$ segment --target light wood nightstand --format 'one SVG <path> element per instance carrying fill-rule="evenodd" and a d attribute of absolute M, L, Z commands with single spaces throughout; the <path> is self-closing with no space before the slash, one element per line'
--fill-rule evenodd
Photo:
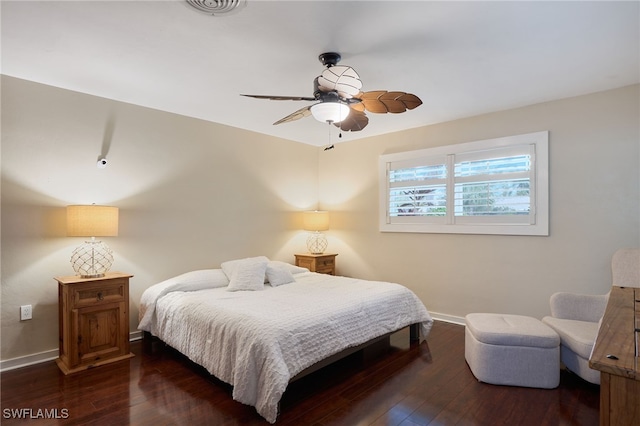
<path fill-rule="evenodd" d="M 312 272 L 322 273 L 331 275 L 335 275 L 335 258 L 338 254 L 329 254 L 325 253 L 321 254 L 316 254 L 307 253 L 303 254 L 295 254 L 295 265 L 309 269 Z"/>
<path fill-rule="evenodd" d="M 57 277 L 59 297 L 59 358 L 55 361 L 65 375 L 105 364 L 129 358 L 135 356 L 130 352 L 129 335 L 129 279 L 133 275 L 114 272 L 99 278 L 82 278 L 77 276 Z"/>

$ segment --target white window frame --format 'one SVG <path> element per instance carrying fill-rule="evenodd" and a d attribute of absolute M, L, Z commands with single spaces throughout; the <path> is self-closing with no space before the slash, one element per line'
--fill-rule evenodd
<path fill-rule="evenodd" d="M 438 147 L 412 151 L 381 155 L 379 159 L 379 228 L 381 232 L 441 233 L 468 234 L 519 235 L 549 236 L 549 131 L 532 133 Z M 522 215 L 460 216 L 454 214 L 454 189 L 456 181 L 453 170 L 457 158 L 491 158 L 491 150 L 508 152 L 512 150 L 521 151 L 525 150 L 530 154 L 531 169 L 528 173 L 530 197 L 529 213 Z M 441 217 L 424 216 L 399 218 L 390 216 L 389 211 L 390 184 L 389 171 L 407 164 L 411 167 L 418 165 L 431 165 L 444 161 L 447 167 L 446 188 L 447 194 L 446 215 Z"/>

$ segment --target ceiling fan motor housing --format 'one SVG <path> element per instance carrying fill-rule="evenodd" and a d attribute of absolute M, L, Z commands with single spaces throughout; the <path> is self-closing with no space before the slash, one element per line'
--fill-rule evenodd
<path fill-rule="evenodd" d="M 321 63 L 326 66 L 329 67 L 336 65 L 341 59 L 341 55 L 339 53 L 335 52 L 326 52 L 321 54 L 320 54 L 318 58 Z"/>
<path fill-rule="evenodd" d="M 313 92 L 315 99 L 325 101 L 331 101 L 336 102 L 341 100 L 339 95 L 336 91 L 332 91 L 328 92 L 320 89 L 320 85 L 318 81 L 319 76 L 314 79 L 314 92 Z"/>

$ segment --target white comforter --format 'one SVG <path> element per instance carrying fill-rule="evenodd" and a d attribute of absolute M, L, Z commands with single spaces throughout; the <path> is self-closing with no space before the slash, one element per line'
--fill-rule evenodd
<path fill-rule="evenodd" d="M 228 292 L 224 287 L 186 291 L 186 286 L 177 283 L 167 286 L 164 282 L 161 291 L 152 287 L 141 298 L 141 322 L 139 328 L 152 333 L 202 366 L 219 379 L 233 385 L 233 399 L 252 406 L 269 422 L 275 422 L 278 414 L 278 405 L 290 379 L 307 367 L 344 349 L 358 345 L 385 334 L 415 323 L 421 323 L 421 337 L 426 338 L 434 321 L 422 303 L 413 292 L 398 284 L 369 281 L 306 272 L 295 275 L 295 283 L 272 287 L 266 284 L 263 291 Z"/>

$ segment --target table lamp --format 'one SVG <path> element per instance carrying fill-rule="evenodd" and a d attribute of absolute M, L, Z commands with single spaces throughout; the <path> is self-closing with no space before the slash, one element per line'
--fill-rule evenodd
<path fill-rule="evenodd" d="M 73 251 L 71 259 L 72 266 L 77 275 L 84 278 L 102 277 L 111 267 L 114 260 L 112 251 L 103 241 L 97 241 L 96 237 L 118 236 L 118 217 L 119 211 L 117 207 L 93 205 L 69 205 L 67 209 L 67 235 L 71 237 L 92 237 Z"/>
<path fill-rule="evenodd" d="M 307 247 L 310 253 L 315 254 L 323 254 L 327 247 L 327 242 L 326 238 L 322 232 L 329 229 L 329 212 L 325 211 L 307 211 L 303 213 L 303 229 L 311 232 L 307 240 Z"/>

